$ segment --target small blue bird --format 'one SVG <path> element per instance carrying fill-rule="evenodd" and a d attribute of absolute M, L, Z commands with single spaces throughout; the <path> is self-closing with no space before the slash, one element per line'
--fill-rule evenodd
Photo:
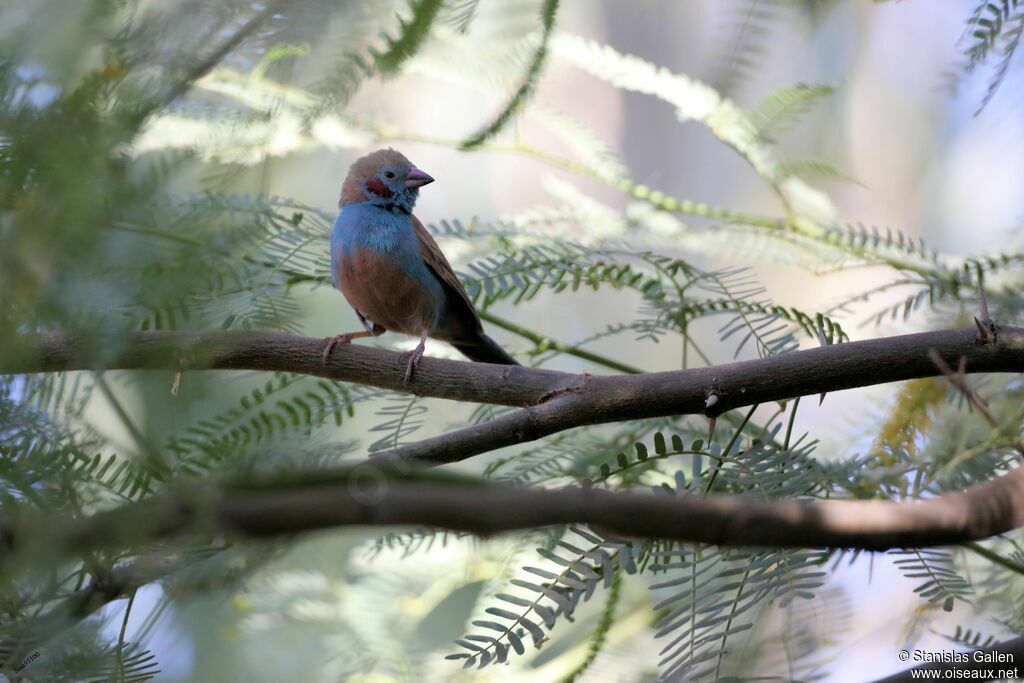
<path fill-rule="evenodd" d="M 382 149 L 356 160 L 352 165 L 342 187 L 339 204 L 341 210 L 331 235 L 332 280 L 355 311 L 366 330 L 329 337 L 323 357 L 325 363 L 335 345 L 350 343 L 354 339 L 379 335 L 389 330 L 420 337 L 419 345 L 411 352 L 404 379 L 407 384 L 422 356 L 427 336 L 448 342 L 471 360 L 497 364 L 518 365 L 517 361 L 484 333 L 481 322 L 466 291 L 433 238 L 412 212 L 420 187 L 433 182 L 433 178 L 411 164 L 405 156 L 392 149 Z"/>

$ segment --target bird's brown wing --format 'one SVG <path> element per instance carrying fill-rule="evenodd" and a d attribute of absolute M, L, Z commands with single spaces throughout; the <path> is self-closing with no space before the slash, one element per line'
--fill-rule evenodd
<path fill-rule="evenodd" d="M 470 321 L 475 331 L 482 331 L 482 324 L 468 294 L 441 250 L 429 232 L 416 217 L 412 216 L 413 227 L 419 241 L 421 255 L 427 265 L 442 283 L 448 293 L 451 304 L 463 309 L 465 320 Z"/>

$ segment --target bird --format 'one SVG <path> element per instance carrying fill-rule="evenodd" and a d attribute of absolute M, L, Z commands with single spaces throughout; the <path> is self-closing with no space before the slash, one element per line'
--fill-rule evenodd
<path fill-rule="evenodd" d="M 419 337 L 419 345 L 409 353 L 403 383 L 407 385 L 422 357 L 428 337 L 448 342 L 470 360 L 495 364 L 520 365 L 515 359 L 484 332 L 480 318 L 467 292 L 434 239 L 412 212 L 421 188 L 435 179 L 415 166 L 401 152 L 388 148 L 375 151 L 353 162 L 341 188 L 338 215 L 330 239 L 332 281 L 356 313 L 365 330 L 328 337 L 323 355 L 325 365 L 334 348 L 360 338 L 373 337 L 392 331 Z"/>

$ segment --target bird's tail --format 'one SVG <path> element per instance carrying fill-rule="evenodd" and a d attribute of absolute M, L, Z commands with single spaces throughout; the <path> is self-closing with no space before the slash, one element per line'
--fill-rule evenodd
<path fill-rule="evenodd" d="M 480 333 L 476 338 L 469 340 L 462 340 L 455 342 L 451 342 L 454 347 L 464 355 L 473 361 L 496 364 L 513 365 L 520 365 L 515 359 L 486 334 Z"/>

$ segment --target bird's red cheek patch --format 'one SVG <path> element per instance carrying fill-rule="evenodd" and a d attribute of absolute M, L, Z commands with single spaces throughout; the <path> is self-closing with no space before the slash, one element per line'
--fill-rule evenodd
<path fill-rule="evenodd" d="M 380 179 L 376 178 L 372 178 L 366 182 L 366 189 L 370 192 L 379 197 L 387 199 L 392 198 L 392 193 Z"/>

